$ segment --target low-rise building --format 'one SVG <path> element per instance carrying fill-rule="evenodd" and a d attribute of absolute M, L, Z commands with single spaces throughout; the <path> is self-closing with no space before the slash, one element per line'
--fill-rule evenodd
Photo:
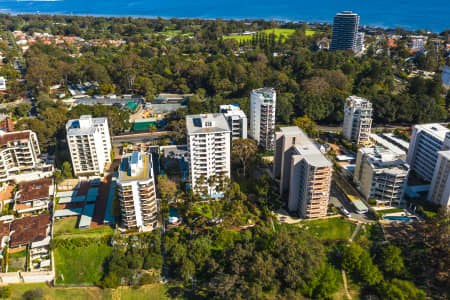
<path fill-rule="evenodd" d="M 121 222 L 123 227 L 127 229 L 132 229 L 136 228 L 142 231 L 149 231 L 157 228 L 157 206 L 155 186 L 155 181 L 153 169 L 152 155 L 147 153 L 134 151 L 131 155 L 127 155 L 123 157 L 119 168 L 119 174 L 117 182 L 117 190 L 120 203 L 121 213 Z"/>
<path fill-rule="evenodd" d="M 27 130 L 25 131 L 21 131 L 6 133 L 0 130 L 0 182 L 10 181 L 16 179 L 17 175 L 23 172 L 38 170 L 40 163 L 39 157 L 40 155 L 40 150 L 36 134 L 31 131 Z"/>
<path fill-rule="evenodd" d="M 247 139 L 247 118 L 244 112 L 236 105 L 220 105 L 219 108 L 219 113 L 223 113 L 230 126 L 232 140 L 237 139 Z"/>
<path fill-rule="evenodd" d="M 354 181 L 358 186 L 359 189 L 366 199 L 374 199 L 379 204 L 387 206 L 401 206 L 403 203 L 403 198 L 406 187 L 409 170 L 409 166 L 405 161 L 400 158 L 398 154 L 388 149 L 376 148 L 361 148 L 358 152 L 354 176 Z"/>
<path fill-rule="evenodd" d="M 32 212 L 37 211 L 41 211 L 45 210 L 49 208 L 49 203 L 52 195 L 54 191 L 53 178 L 44 178 L 42 179 L 19 183 L 17 192 L 15 196 L 15 210 L 20 213 Z"/>
<path fill-rule="evenodd" d="M 33 242 L 37 242 L 41 241 L 45 239 L 49 236 L 50 232 L 50 220 L 51 218 L 49 214 L 41 214 L 37 216 L 32 216 L 20 218 L 13 221 L 11 225 L 11 230 L 10 247 L 15 248 L 27 245 Z"/>

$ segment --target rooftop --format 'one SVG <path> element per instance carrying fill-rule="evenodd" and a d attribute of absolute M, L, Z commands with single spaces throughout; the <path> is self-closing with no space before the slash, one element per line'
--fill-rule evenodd
<path fill-rule="evenodd" d="M 23 182 L 18 185 L 18 189 L 19 195 L 17 199 L 18 203 L 27 201 L 49 197 L 50 187 L 54 181 L 50 178 L 44 178 L 36 180 L 33 181 Z"/>
<path fill-rule="evenodd" d="M 12 132 L 6 133 L 2 131 L 0 131 L 0 145 L 5 145 L 9 142 L 19 140 L 29 139 L 31 131 L 24 131 Z"/>
<path fill-rule="evenodd" d="M 69 120 L 66 125 L 67 134 L 70 135 L 90 135 L 94 133 L 96 129 L 94 128 L 95 124 L 102 124 L 106 122 L 107 122 L 107 118 L 103 117 L 97 118 L 92 118 L 92 116 L 88 115 L 83 115 L 78 119 Z"/>
<path fill-rule="evenodd" d="M 24 218 L 14 220 L 11 226 L 12 235 L 10 241 L 11 247 L 17 247 L 31 242 L 35 242 L 40 241 L 46 238 L 48 226 L 50 225 L 50 214 L 42 214 L 37 216 L 22 217 Z"/>
<path fill-rule="evenodd" d="M 294 146 L 297 155 L 299 155 L 303 157 L 308 163 L 309 164 L 315 167 L 331 167 L 332 163 L 325 157 L 315 145 L 311 143 L 312 144 L 306 145 L 298 145 Z"/>
<path fill-rule="evenodd" d="M 420 124 L 413 126 L 419 131 L 424 131 L 438 139 L 438 140 L 443 141 L 445 140 L 446 133 L 450 131 L 450 129 L 447 128 L 437 123 L 432 123 L 428 124 Z"/>
<path fill-rule="evenodd" d="M 401 171 L 402 172 L 409 170 L 409 165 L 403 160 L 399 158 L 399 155 L 391 150 L 377 147 L 370 148 L 362 148 L 358 151 L 367 156 L 368 161 L 374 169 L 386 169 L 386 171 L 390 171 L 396 173 Z"/>
<path fill-rule="evenodd" d="M 151 154 L 145 153 L 143 152 L 133 151 L 131 155 L 128 155 L 122 158 L 121 163 L 119 169 L 119 175 L 118 179 L 120 183 L 125 183 L 135 181 L 146 181 L 152 178 L 152 161 Z"/>
<path fill-rule="evenodd" d="M 265 87 L 263 88 L 255 89 L 250 93 L 261 94 L 275 94 L 276 92 L 274 88 L 270 87 Z"/>
<path fill-rule="evenodd" d="M 446 150 L 448 151 L 439 151 L 438 154 L 448 160 L 450 160 L 450 150 Z"/>
<path fill-rule="evenodd" d="M 285 127 L 281 127 L 279 130 L 284 134 L 282 135 L 291 136 L 298 136 L 298 135 L 302 136 L 302 141 L 304 136 L 306 138 L 307 138 L 309 142 L 311 142 L 310 141 L 307 135 L 297 126 L 289 126 Z"/>
<path fill-rule="evenodd" d="M 189 135 L 194 134 L 209 133 L 231 132 L 229 125 L 225 118 L 223 114 L 217 113 L 213 114 L 190 115 L 186 116 L 186 120 L 187 134 Z"/>
<path fill-rule="evenodd" d="M 371 102 L 368 99 L 353 95 L 347 98 L 346 105 L 354 106 L 359 105 L 357 106 L 363 105 L 367 105 L 371 106 Z"/>
<path fill-rule="evenodd" d="M 391 150 L 393 152 L 397 155 L 402 156 L 406 156 L 406 152 L 390 142 L 382 137 L 376 134 L 370 134 L 370 138 L 380 145 L 387 149 Z"/>
<path fill-rule="evenodd" d="M 240 109 L 238 105 L 220 105 L 219 108 L 219 112 L 224 114 L 226 116 L 224 117 L 234 116 L 238 116 L 242 118 L 246 118 L 246 116 L 244 112 Z"/>

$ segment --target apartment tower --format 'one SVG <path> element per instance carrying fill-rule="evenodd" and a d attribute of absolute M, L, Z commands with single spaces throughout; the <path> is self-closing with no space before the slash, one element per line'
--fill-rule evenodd
<path fill-rule="evenodd" d="M 221 177 L 230 177 L 230 158 L 231 136 L 231 130 L 228 121 L 225 119 L 224 114 L 203 114 L 199 115 L 190 115 L 186 116 L 187 137 L 187 141 L 189 156 L 191 189 L 203 195 L 207 194 L 213 197 L 221 197 L 223 193 L 218 186 Z M 211 183 L 213 178 L 216 179 L 216 183 Z"/>
<path fill-rule="evenodd" d="M 405 161 L 401 159 L 399 155 L 391 150 L 379 148 L 361 148 L 358 152 L 356 162 L 354 177 L 354 181 L 358 186 L 360 191 L 367 200 L 372 198 L 379 204 L 387 206 L 401 206 L 403 203 L 404 192 L 407 185 L 407 180 L 409 172 L 409 166 Z"/>
<path fill-rule="evenodd" d="M 407 156 L 407 161 L 411 168 L 424 179 L 428 181 L 432 181 L 433 176 L 438 157 L 438 152 L 443 150 L 444 141 L 447 133 L 450 132 L 449 129 L 439 124 L 422 124 L 420 125 L 415 125 L 412 131 L 410 143 Z"/>
<path fill-rule="evenodd" d="M 274 149 L 275 114 L 276 104 L 276 92 L 274 88 L 262 88 L 258 89 L 252 90 L 250 97 L 250 137 L 256 140 L 257 144 L 266 150 L 271 151 L 275 150 Z"/>
<path fill-rule="evenodd" d="M 450 132 L 447 132 L 445 141 L 442 150 L 438 152 L 438 157 L 436 165 L 434 171 L 428 196 L 428 200 L 436 204 L 443 206 L 450 206 Z"/>
<path fill-rule="evenodd" d="M 31 171 L 37 168 L 39 160 L 40 152 L 39 145 L 36 133 L 28 130 L 24 131 L 20 131 L 7 133 L 0 131 L 0 182 L 12 180 L 15 175 L 23 171 Z"/>
<path fill-rule="evenodd" d="M 117 183 L 117 190 L 121 211 L 121 223 L 124 228 L 129 229 L 133 229 L 137 228 L 141 231 L 149 231 L 157 228 L 157 205 L 155 189 L 155 180 L 153 170 L 153 164 L 151 154 L 143 152 L 134 151 L 123 157 L 121 161 Z"/>
<path fill-rule="evenodd" d="M 330 47 L 330 50 L 350 50 L 354 51 L 356 47 L 357 43 L 357 36 L 359 24 L 359 15 L 350 11 L 346 11 L 337 14 L 334 18 L 334 21 L 332 31 L 332 39 Z"/>
<path fill-rule="evenodd" d="M 280 190 L 289 197 L 287 197 L 288 208 L 290 212 L 294 212 L 304 218 L 316 218 L 326 216 L 330 192 L 332 169 L 332 164 L 320 151 L 301 129 L 297 127 L 287 127 L 281 129 L 277 134 L 277 139 L 274 162 L 274 176 L 280 175 Z"/>
<path fill-rule="evenodd" d="M 232 140 L 237 139 L 247 139 L 247 118 L 244 112 L 236 105 L 220 105 L 219 108 L 219 113 L 223 113 L 225 117 L 229 124 L 230 128 L 232 131 L 231 136 Z"/>
<path fill-rule="evenodd" d="M 273 173 L 276 178 L 280 180 L 280 193 L 281 195 L 285 194 L 289 192 L 290 170 L 291 163 L 290 159 L 291 155 L 295 152 L 294 145 L 301 145 L 302 142 L 307 142 L 310 140 L 307 136 L 299 127 L 295 126 L 289 127 L 281 127 L 279 131 L 275 133 L 275 149 L 274 154 Z"/>
<path fill-rule="evenodd" d="M 344 113 L 343 136 L 350 141 L 354 142 L 359 145 L 366 145 L 370 144 L 370 134 L 372 123 L 372 116 L 373 110 L 371 102 L 366 99 L 359 97 L 355 96 L 351 96 L 346 99 L 346 102 L 344 108 Z"/>
<path fill-rule="evenodd" d="M 74 172 L 76 176 L 83 175 L 98 175 L 103 173 L 106 163 L 111 161 L 111 144 L 107 118 L 93 118 L 89 115 L 84 115 L 79 118 L 81 119 L 69 120 L 66 125 L 67 135 L 67 140 L 72 162 Z"/>

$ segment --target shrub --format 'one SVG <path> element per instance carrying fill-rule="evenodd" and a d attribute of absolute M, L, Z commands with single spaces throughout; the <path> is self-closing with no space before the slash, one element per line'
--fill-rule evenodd
<path fill-rule="evenodd" d="M 31 290 L 25 292 L 22 296 L 22 299 L 27 300 L 37 300 L 44 299 L 44 293 L 42 288 L 39 288 Z"/>

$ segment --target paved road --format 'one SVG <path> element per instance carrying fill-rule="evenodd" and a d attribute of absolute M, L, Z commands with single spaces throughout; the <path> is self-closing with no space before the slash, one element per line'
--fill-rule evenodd
<path fill-rule="evenodd" d="M 354 211 L 354 207 L 352 206 L 347 198 L 344 194 L 337 186 L 333 181 L 331 187 L 331 192 L 330 203 L 331 203 L 340 210 L 343 206 L 351 215 L 351 218 L 363 222 L 365 222 L 374 221 L 369 218 L 367 214 L 359 214 Z"/>

